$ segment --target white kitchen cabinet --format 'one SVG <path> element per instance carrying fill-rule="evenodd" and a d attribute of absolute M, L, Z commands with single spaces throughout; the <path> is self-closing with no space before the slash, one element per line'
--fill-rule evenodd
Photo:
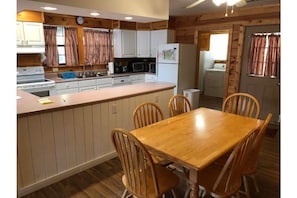
<path fill-rule="evenodd" d="M 56 83 L 55 90 L 56 94 L 54 95 L 59 95 L 73 93 L 77 93 L 79 90 L 78 86 L 78 82 L 76 81 L 70 81 L 72 82 L 68 82 Z"/>
<path fill-rule="evenodd" d="M 166 30 L 152 30 L 151 33 L 151 44 L 150 51 L 151 49 L 150 56 L 152 57 L 156 57 L 156 55 L 158 47 L 160 44 L 173 43 L 175 42 L 175 37 L 174 30 L 170 30 L 164 29 Z"/>
<path fill-rule="evenodd" d="M 138 74 L 134 75 L 130 75 L 130 80 L 131 84 L 142 83 L 146 82 L 145 81 L 145 74 Z"/>
<path fill-rule="evenodd" d="M 119 86 L 131 84 L 131 81 L 130 76 L 119 76 L 121 77 L 116 77 L 112 78 L 112 82 L 113 86 Z"/>
<path fill-rule="evenodd" d="M 145 82 L 157 82 L 157 78 L 156 74 L 145 74 Z"/>
<path fill-rule="evenodd" d="M 110 87 L 114 86 L 112 84 L 112 78 L 99 78 L 101 79 L 97 79 L 97 89 L 101 89 Z"/>
<path fill-rule="evenodd" d="M 137 31 L 137 57 L 150 57 L 150 55 L 151 37 L 150 33 L 151 31 L 150 31 L 141 30 Z"/>
<path fill-rule="evenodd" d="M 17 21 L 16 24 L 16 35 L 17 45 L 28 46 L 36 46 L 34 45 L 40 46 L 44 46 L 45 44 L 44 36 L 43 25 L 42 23 L 32 22 L 23 22 Z"/>
<path fill-rule="evenodd" d="M 135 57 L 137 56 L 137 49 L 136 51 L 137 45 L 137 34 L 136 30 L 126 30 L 114 29 L 113 31 L 114 51 L 114 57 L 116 58 Z"/>
<path fill-rule="evenodd" d="M 94 90 L 98 89 L 97 88 L 97 80 L 95 79 L 91 80 L 83 80 L 78 82 L 79 90 L 79 92 Z"/>

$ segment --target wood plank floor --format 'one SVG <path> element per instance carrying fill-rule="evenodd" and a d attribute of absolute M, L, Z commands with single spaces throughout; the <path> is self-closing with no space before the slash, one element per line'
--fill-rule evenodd
<path fill-rule="evenodd" d="M 117 157 L 106 162 L 58 182 L 32 193 L 22 197 L 23 198 L 91 198 L 116 198 L 121 197 L 121 195 L 124 190 L 121 180 L 122 174 L 122 170 L 120 162 Z M 260 192 L 256 192 L 252 185 L 251 188 L 251 193 L 253 198 L 276 198 L 280 197 L 280 130 L 275 133 L 270 133 L 265 137 L 258 162 L 258 171 L 256 176 L 260 190 Z M 175 171 L 176 174 L 180 176 L 180 183 L 177 189 L 178 197 L 182 197 L 186 189 L 186 183 L 181 173 Z M 220 104 L 212 105 L 212 107 L 219 108 Z M 214 98 L 214 102 L 216 100 L 221 101 L 217 98 Z M 206 104 L 205 102 L 201 102 L 201 104 Z M 166 197 L 171 197 L 170 195 Z"/>

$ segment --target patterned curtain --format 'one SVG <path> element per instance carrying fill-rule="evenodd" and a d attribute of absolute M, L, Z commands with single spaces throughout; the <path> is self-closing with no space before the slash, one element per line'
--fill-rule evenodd
<path fill-rule="evenodd" d="M 266 59 L 265 76 L 277 76 L 277 69 L 280 68 L 280 44 L 281 42 L 280 35 L 269 35 L 268 38 L 268 47 Z"/>
<path fill-rule="evenodd" d="M 256 75 L 262 75 L 263 73 L 264 59 L 266 40 L 266 35 L 252 35 L 250 39 L 250 45 L 248 59 L 248 70 L 249 74 Z"/>
<path fill-rule="evenodd" d="M 57 66 L 59 65 L 58 60 L 58 51 L 56 41 L 56 35 L 57 29 L 58 28 L 54 27 L 45 26 L 44 28 L 45 44 L 45 48 L 46 60 L 43 62 L 45 66 Z"/>
<path fill-rule="evenodd" d="M 278 71 L 280 67 L 280 34 L 263 33 L 265 34 L 256 35 L 258 34 L 254 35 L 251 36 L 249 52 L 248 59 L 248 69 L 249 75 L 264 76 L 268 76 L 273 78 L 279 75 Z"/>
<path fill-rule="evenodd" d="M 85 63 L 88 64 L 107 64 L 108 62 L 112 60 L 112 51 L 111 53 L 112 47 L 112 40 L 111 42 L 112 37 L 110 32 L 91 29 L 84 29 L 84 47 Z"/>
<path fill-rule="evenodd" d="M 78 41 L 77 28 L 65 27 L 65 51 L 66 65 L 69 66 L 74 66 L 79 64 L 78 55 Z"/>

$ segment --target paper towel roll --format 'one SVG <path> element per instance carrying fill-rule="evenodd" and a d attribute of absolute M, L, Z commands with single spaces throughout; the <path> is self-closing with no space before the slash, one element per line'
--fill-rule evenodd
<path fill-rule="evenodd" d="M 114 72 L 114 63 L 113 62 L 109 62 L 108 64 L 108 68 L 109 74 L 113 74 Z"/>

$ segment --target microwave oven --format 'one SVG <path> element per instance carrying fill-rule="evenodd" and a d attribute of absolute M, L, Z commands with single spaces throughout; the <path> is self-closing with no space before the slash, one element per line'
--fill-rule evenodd
<path fill-rule="evenodd" d="M 132 68 L 132 72 L 146 72 L 147 71 L 146 67 L 147 68 L 146 64 L 143 62 L 134 62 L 133 64 L 132 62 L 131 68 L 132 66 L 131 70 Z"/>

